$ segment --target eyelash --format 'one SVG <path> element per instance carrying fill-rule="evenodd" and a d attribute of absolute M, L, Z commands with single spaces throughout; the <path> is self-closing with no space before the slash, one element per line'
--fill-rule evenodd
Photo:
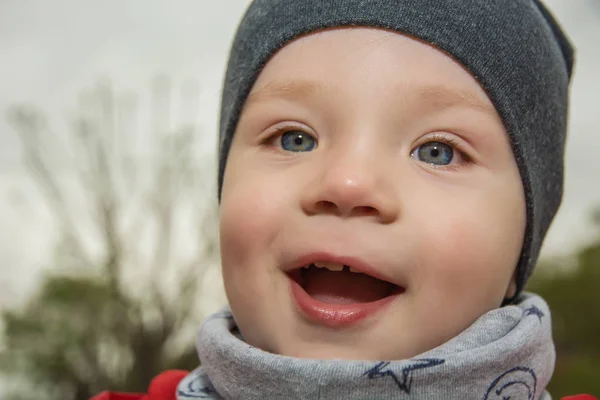
<path fill-rule="evenodd" d="M 307 132 L 307 129 L 296 125 L 289 124 L 283 124 L 285 125 L 276 126 L 273 131 L 269 132 L 268 136 L 261 141 L 261 144 L 266 145 L 275 146 L 274 142 L 284 134 L 290 131 L 298 131 L 310 136 L 318 143 L 317 138 L 314 134 Z"/>
<path fill-rule="evenodd" d="M 463 161 L 461 163 L 439 166 L 430 165 L 433 169 L 456 170 L 467 165 L 472 163 L 473 161 L 464 147 L 460 142 L 451 136 L 439 133 L 435 133 L 419 141 L 419 143 L 410 150 L 411 157 L 418 147 L 430 142 L 438 142 L 446 144 L 454 149 L 454 151 L 458 152 Z M 292 131 L 299 131 L 312 137 L 318 144 L 317 137 L 313 134 L 307 132 L 307 129 L 291 124 L 284 124 L 274 128 L 274 131 L 270 132 L 266 138 L 260 144 L 280 147 L 274 142 L 287 132 Z"/>
<path fill-rule="evenodd" d="M 444 165 L 428 165 L 432 168 L 443 170 L 449 170 L 453 171 L 459 169 L 468 165 L 468 164 L 472 164 L 473 160 L 469 155 L 463 144 L 451 136 L 439 133 L 435 133 L 420 140 L 418 144 L 411 149 L 411 157 L 418 148 L 423 145 L 430 142 L 438 142 L 443 143 L 451 147 L 456 152 L 459 154 L 463 161 L 459 163 Z"/>

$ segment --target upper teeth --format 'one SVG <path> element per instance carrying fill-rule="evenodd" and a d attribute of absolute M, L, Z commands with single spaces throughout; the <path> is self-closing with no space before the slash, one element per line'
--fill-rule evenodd
<path fill-rule="evenodd" d="M 311 265 L 313 265 L 318 268 L 323 268 L 327 269 L 331 271 L 336 271 L 338 272 L 343 270 L 345 266 L 344 264 L 329 262 L 316 262 Z M 358 273 L 362 273 L 361 272 L 351 267 L 348 267 L 350 272 Z"/>
<path fill-rule="evenodd" d="M 343 264 L 328 262 L 315 262 L 313 265 L 318 268 L 325 268 L 332 271 L 342 271 L 344 267 L 344 265 Z"/>

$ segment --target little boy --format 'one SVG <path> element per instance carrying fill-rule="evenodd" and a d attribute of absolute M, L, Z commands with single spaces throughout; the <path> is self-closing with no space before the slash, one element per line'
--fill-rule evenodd
<path fill-rule="evenodd" d="M 222 98 L 219 182 L 222 269 L 230 309 L 208 318 L 199 332 L 197 346 L 202 366 L 182 380 L 177 389 L 177 399 L 551 399 L 545 389 L 553 373 L 555 357 L 549 309 L 542 299 L 522 291 L 534 267 L 545 234 L 561 200 L 569 83 L 573 64 L 573 50 L 559 26 L 544 6 L 535 0 L 255 0 L 247 10 L 233 44 Z"/>
<path fill-rule="evenodd" d="M 569 82 L 573 63 L 573 49 L 544 5 L 532 0 L 491 1 L 487 0 L 256 0 L 249 6 L 233 44 L 223 93 L 220 145 L 220 231 L 223 277 L 231 310 L 210 317 L 200 330 L 197 346 L 202 366 L 182 381 L 178 389 L 178 398 L 286 399 L 550 399 L 545 389 L 552 375 L 555 358 L 549 310 L 541 298 L 521 292 L 536 262 L 541 243 L 561 200 Z"/>

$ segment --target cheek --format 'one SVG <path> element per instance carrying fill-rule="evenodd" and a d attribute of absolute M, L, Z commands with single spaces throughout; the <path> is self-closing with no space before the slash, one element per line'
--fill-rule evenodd
<path fill-rule="evenodd" d="M 262 308 L 260 301 L 269 288 L 270 279 L 266 278 L 270 267 L 274 264 L 274 259 L 268 250 L 277 231 L 278 221 L 276 210 L 271 204 L 264 187 L 259 186 L 261 182 L 250 173 L 240 173 L 232 168 L 224 182 L 220 207 L 220 244 L 222 272 L 226 295 L 230 306 L 240 327 L 249 340 L 253 340 L 253 323 L 256 323 L 256 311 Z"/>
<path fill-rule="evenodd" d="M 272 244 L 287 221 L 286 206 L 289 202 L 285 181 L 281 182 L 276 179 L 268 179 L 264 177 L 274 175 L 255 167 L 241 154 L 231 153 L 231 162 L 227 167 L 222 192 L 220 208 L 220 243 L 224 277 L 232 273 L 244 273 L 251 269 L 257 269 L 265 266 L 265 259 L 271 252 Z"/>
<path fill-rule="evenodd" d="M 524 204 L 520 197 L 503 195 L 496 191 L 483 191 L 478 195 L 473 192 L 470 196 L 446 200 L 443 208 L 437 207 L 436 217 L 423 225 L 423 237 L 430 239 L 426 245 L 430 250 L 421 249 L 423 267 L 421 277 L 422 282 L 430 282 L 428 291 L 443 304 L 453 304 L 458 307 L 472 305 L 481 312 L 497 307 L 503 299 L 507 286 L 517 264 L 522 245 L 525 221 L 524 212 Z"/>
<path fill-rule="evenodd" d="M 226 274 L 231 265 L 235 265 L 244 268 L 254 260 L 259 252 L 267 246 L 273 235 L 272 229 L 273 221 L 272 208 L 267 206 L 267 202 L 259 188 L 253 187 L 250 181 L 243 181 L 229 187 L 224 187 L 220 209 L 220 240 L 222 263 Z"/>

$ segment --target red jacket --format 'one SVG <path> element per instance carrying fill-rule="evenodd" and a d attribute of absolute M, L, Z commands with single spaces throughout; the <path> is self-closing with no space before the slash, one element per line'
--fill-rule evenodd
<path fill-rule="evenodd" d="M 90 400 L 176 400 L 176 393 L 178 384 L 189 372 L 181 370 L 171 370 L 162 373 L 153 379 L 149 386 L 147 394 L 140 393 L 136 394 L 130 393 L 103 392 L 91 398 Z"/>
<path fill-rule="evenodd" d="M 147 394 L 131 394 L 111 392 L 102 392 L 89 400 L 176 400 L 176 393 L 178 384 L 188 373 L 187 371 L 177 370 L 172 370 L 162 373 L 152 380 L 149 386 Z M 599 400 L 591 395 L 582 394 L 564 397 L 560 400 Z"/>

